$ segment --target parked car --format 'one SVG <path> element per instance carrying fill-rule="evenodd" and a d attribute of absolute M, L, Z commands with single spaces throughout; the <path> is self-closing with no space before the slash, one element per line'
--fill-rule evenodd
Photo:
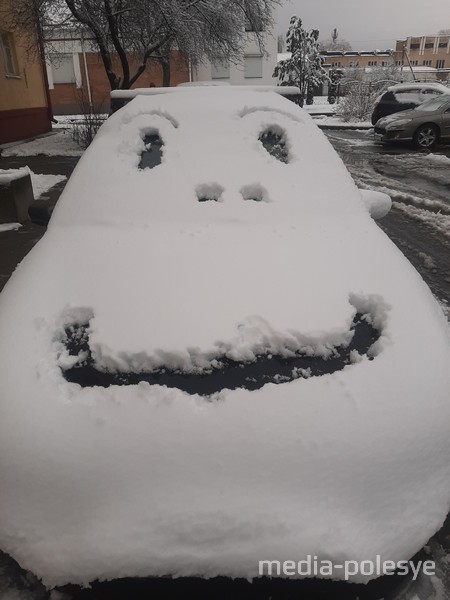
<path fill-rule="evenodd" d="M 427 101 L 443 94 L 450 94 L 450 88 L 438 83 L 428 82 L 430 83 L 404 83 L 391 86 L 376 100 L 371 120 L 374 126 L 381 118 L 398 112 L 415 108 Z"/>
<path fill-rule="evenodd" d="M 450 95 L 446 94 L 433 99 L 412 110 L 404 111 L 383 118 L 378 121 L 374 128 L 374 132 L 383 142 L 402 141 L 412 141 L 417 149 L 426 149 L 431 148 L 440 140 L 450 139 Z"/>
<path fill-rule="evenodd" d="M 55 209 L 46 233 L 17 269 L 0 296 L 0 548 L 42 579 L 46 586 L 143 576 L 259 577 L 262 561 L 303 561 L 306 556 L 337 562 L 332 578 L 364 582 L 377 576 L 376 562 L 408 560 L 444 522 L 450 495 L 450 341 L 444 313 L 420 276 L 374 221 L 388 212 L 391 200 L 385 194 L 359 190 L 334 149 L 307 113 L 276 93 L 223 87 L 185 88 L 137 96 L 104 123 L 80 160 Z M 343 572 L 343 560 L 374 561 L 372 570 Z"/>

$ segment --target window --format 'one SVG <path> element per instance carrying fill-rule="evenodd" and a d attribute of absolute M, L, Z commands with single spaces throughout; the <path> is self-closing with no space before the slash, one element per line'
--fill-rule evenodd
<path fill-rule="evenodd" d="M 368 66 L 370 67 L 377 66 L 377 61 L 368 61 Z"/>
<path fill-rule="evenodd" d="M 359 66 L 359 62 L 357 61 L 350 61 L 349 63 L 349 67 L 354 68 Z M 340 67 L 341 66 L 339 62 L 336 66 Z"/>
<path fill-rule="evenodd" d="M 11 34 L 5 32 L 1 32 L 0 36 L 3 59 L 5 72 L 6 76 L 19 76 L 17 61 L 15 51 L 13 38 Z"/>
<path fill-rule="evenodd" d="M 449 41 L 442 41 L 441 43 L 440 41 L 438 47 L 441 48 L 447 48 L 448 42 Z"/>
<path fill-rule="evenodd" d="M 381 65 L 382 67 L 386 67 L 389 66 L 389 62 L 387 61 L 382 61 Z"/>
<path fill-rule="evenodd" d="M 410 45 L 410 49 L 418 49 L 420 48 L 420 44 L 418 43 L 411 43 Z"/>
<path fill-rule="evenodd" d="M 74 68 L 73 55 L 60 53 L 61 54 L 55 54 L 50 56 L 50 60 L 52 68 L 53 82 L 57 84 L 76 83 L 75 71 Z"/>
<path fill-rule="evenodd" d="M 216 59 L 212 64 L 211 71 L 211 75 L 212 79 L 228 79 L 230 75 L 230 68 L 229 63 L 227 59 Z"/>
<path fill-rule="evenodd" d="M 423 62 L 423 66 L 431 66 L 432 62 L 431 60 L 424 60 Z"/>
<path fill-rule="evenodd" d="M 262 78 L 262 55 L 248 55 L 244 57 L 244 76 L 246 79 L 253 78 Z"/>
<path fill-rule="evenodd" d="M 340 68 L 341 66 L 341 62 L 339 61 L 334 61 L 336 62 L 332 62 L 332 68 Z M 351 64 L 350 66 L 352 66 Z"/>
<path fill-rule="evenodd" d="M 411 60 L 410 63 L 411 66 L 418 66 L 418 60 Z"/>
<path fill-rule="evenodd" d="M 425 46 L 426 49 L 432 49 L 434 47 L 434 43 L 426 43 Z"/>
<path fill-rule="evenodd" d="M 445 64 L 445 60 L 443 59 L 441 59 L 436 61 L 436 68 L 439 69 L 443 69 Z"/>

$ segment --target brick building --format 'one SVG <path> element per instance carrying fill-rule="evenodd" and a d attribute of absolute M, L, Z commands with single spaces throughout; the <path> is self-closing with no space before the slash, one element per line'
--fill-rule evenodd
<path fill-rule="evenodd" d="M 396 45 L 395 54 L 396 62 L 400 65 L 403 57 L 404 63 L 408 63 L 404 54 L 405 52 L 412 67 L 430 67 L 438 70 L 445 69 L 450 69 L 450 35 L 432 36 L 410 37 L 403 40 L 397 40 Z"/>
<path fill-rule="evenodd" d="M 356 68 L 379 67 L 388 67 L 395 64 L 395 58 L 392 50 L 387 50 L 359 51 L 336 51 L 322 51 L 321 55 L 324 61 L 323 65 L 327 70 L 333 68 Z"/>
<path fill-rule="evenodd" d="M 95 110 L 109 112 L 109 96 L 111 89 L 100 54 L 97 50 L 92 39 L 84 38 L 80 34 L 66 30 L 56 35 L 46 36 L 45 43 L 47 59 L 47 74 L 52 105 L 55 115 L 82 113 L 84 108 L 92 104 Z M 158 62 L 149 62 L 144 72 L 132 87 L 146 87 L 151 86 L 160 87 L 162 83 L 162 69 Z M 171 87 L 189 80 L 189 67 L 187 61 L 182 59 L 177 53 L 173 53 L 171 60 Z M 112 60 L 117 72 L 121 72 L 119 58 L 113 54 Z M 137 60 L 130 59 L 130 66 L 131 73 L 137 66 Z"/>
<path fill-rule="evenodd" d="M 0 0 L 0 144 L 27 138 L 50 131 L 52 114 L 47 90 L 45 68 L 39 54 L 29 55 L 26 51 L 25 39 L 17 29 L 12 30 L 8 25 L 9 15 L 6 2 Z M 36 35 L 35 45 L 39 48 L 39 42 Z"/>

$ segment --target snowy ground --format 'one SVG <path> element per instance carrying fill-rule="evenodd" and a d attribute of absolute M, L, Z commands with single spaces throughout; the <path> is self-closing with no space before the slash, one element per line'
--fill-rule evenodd
<path fill-rule="evenodd" d="M 37 200 L 42 197 L 57 184 L 66 180 L 68 178 L 64 175 L 56 174 L 43 174 L 35 173 L 28 167 L 24 167 L 28 171 L 31 177 L 34 199 Z M 0 226 L 0 233 L 8 231 L 17 230 L 21 227 L 21 223 L 2 223 Z M 0 171 L 4 173 L 10 172 L 12 173 L 17 172 L 17 170 L 12 170 Z"/>
<path fill-rule="evenodd" d="M 40 155 L 53 156 L 81 156 L 83 150 L 75 143 L 67 130 L 64 129 L 55 134 L 41 137 L 28 142 L 11 146 L 1 152 L 1 157 L 20 157 Z"/>

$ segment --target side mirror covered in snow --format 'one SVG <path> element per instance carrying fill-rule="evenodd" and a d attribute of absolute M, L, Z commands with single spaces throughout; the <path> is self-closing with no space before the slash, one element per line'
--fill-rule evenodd
<path fill-rule="evenodd" d="M 360 189 L 362 200 L 373 219 L 380 219 L 387 215 L 392 206 L 392 201 L 389 195 L 385 193 L 371 190 Z"/>

